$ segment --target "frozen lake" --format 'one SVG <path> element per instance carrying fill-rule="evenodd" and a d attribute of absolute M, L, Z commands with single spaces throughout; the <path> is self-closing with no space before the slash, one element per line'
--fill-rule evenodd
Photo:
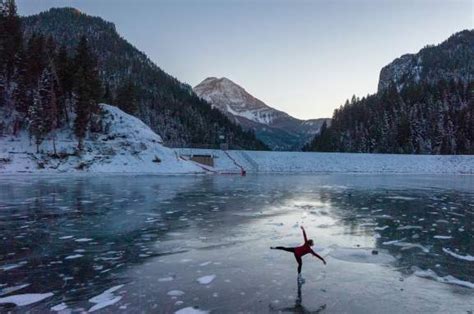
<path fill-rule="evenodd" d="M 474 176 L 332 175 L 276 175 L 167 177 L 149 176 L 4 176 L 0 181 L 0 313 L 10 309 L 42 312 L 52 310 L 65 312 L 96 311 L 109 312 L 198 313 L 205 311 L 219 313 L 236 312 L 357 313 L 399 313 L 416 312 L 473 313 L 474 303 Z M 309 237 L 315 240 L 314 249 L 327 259 L 327 267 L 311 255 L 303 258 L 304 285 L 297 285 L 295 258 L 288 252 L 269 250 L 270 245 L 295 246 L 302 244 L 300 225 L 305 225 Z"/>

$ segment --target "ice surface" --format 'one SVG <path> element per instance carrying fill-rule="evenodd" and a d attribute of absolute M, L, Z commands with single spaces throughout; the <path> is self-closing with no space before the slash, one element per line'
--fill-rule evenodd
<path fill-rule="evenodd" d="M 348 248 L 336 247 L 329 252 L 329 256 L 341 260 L 349 262 L 360 263 L 386 264 L 394 262 L 395 258 L 390 255 L 383 252 L 379 252 L 376 255 L 372 254 L 372 249 L 358 248 Z"/>
<path fill-rule="evenodd" d="M 22 294 L 9 296 L 1 298 L 0 299 L 0 304 L 11 303 L 12 303 L 18 306 L 23 306 L 32 304 L 43 300 L 52 296 L 53 296 L 53 293 L 43 293 L 41 294 Z"/>
<path fill-rule="evenodd" d="M 118 312 L 143 313 L 171 312 L 191 306 L 220 313 L 246 312 L 267 313 L 272 301 L 278 299 L 280 309 L 293 307 L 297 298 L 296 263 L 291 253 L 268 250 L 270 246 L 293 246 L 302 244 L 302 231 L 291 227 L 296 224 L 305 226 L 309 238 L 315 239 L 314 250 L 327 258 L 327 266 L 308 254 L 304 259 L 303 272 L 306 282 L 302 288 L 302 307 L 314 312 L 324 303 L 334 313 L 438 312 L 464 313 L 474 307 L 473 290 L 468 287 L 474 276 L 471 245 L 474 202 L 471 176 L 449 176 L 321 175 L 201 176 L 80 176 L 67 174 L 50 176 L 0 176 L 0 212 L 2 235 L 6 240 L 0 246 L 0 265 L 15 265 L 27 261 L 22 267 L 0 272 L 0 290 L 3 296 L 33 292 L 54 292 L 54 297 L 22 309 L 44 314 L 60 303 L 68 304 L 66 311 L 79 312 L 101 308 L 97 312 Z M 407 277 L 407 270 L 414 265 L 433 270 L 444 279 L 423 280 L 414 275 Z M 87 301 L 107 289 L 125 282 L 123 289 L 108 292 L 102 300 Z M 386 199 L 392 195 L 414 197 L 411 201 Z M 200 284 L 197 278 L 216 276 L 212 282 Z M 29 283 L 28 287 L 16 292 L 8 290 Z M 64 260 L 74 254 L 84 254 L 80 259 Z M 174 290 L 185 292 L 180 296 L 167 295 Z M 397 229 L 405 226 L 418 226 L 424 229 Z M 462 286 L 446 286 L 461 280 Z M 451 239 L 437 239 L 436 236 L 451 236 Z M 282 221 L 284 226 L 268 225 Z M 76 243 L 75 239 L 94 239 Z M 1 309 L 9 309 L 11 305 L 0 305 Z M 465 218 L 450 213 L 463 213 Z"/>

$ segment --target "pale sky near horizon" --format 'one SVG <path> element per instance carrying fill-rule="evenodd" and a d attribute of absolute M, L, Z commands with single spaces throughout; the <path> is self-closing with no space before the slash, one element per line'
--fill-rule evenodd
<path fill-rule="evenodd" d="M 74 7 L 88 14 L 100 17 L 115 24 L 119 33 L 168 73 L 193 86 L 210 76 L 227 77 L 240 85 L 253 95 L 275 108 L 301 119 L 332 117 L 332 111 L 353 95 L 363 96 L 376 92 L 380 69 L 394 59 L 406 53 L 415 53 L 428 44 L 438 44 L 457 31 L 474 28 L 474 0 L 336 0 L 332 1 L 274 0 L 53 0 L 17 0 L 18 10 L 21 15 L 35 14 L 53 7 Z"/>

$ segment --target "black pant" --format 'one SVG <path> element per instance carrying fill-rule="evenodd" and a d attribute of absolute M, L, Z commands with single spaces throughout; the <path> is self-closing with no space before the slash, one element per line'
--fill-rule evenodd
<path fill-rule="evenodd" d="M 281 250 L 293 253 L 298 264 L 298 274 L 302 273 L 301 272 L 302 266 L 302 260 L 300 256 L 296 255 L 295 250 L 295 248 L 291 247 L 290 248 L 286 247 L 278 246 L 279 247 L 275 247 L 275 249 Z"/>

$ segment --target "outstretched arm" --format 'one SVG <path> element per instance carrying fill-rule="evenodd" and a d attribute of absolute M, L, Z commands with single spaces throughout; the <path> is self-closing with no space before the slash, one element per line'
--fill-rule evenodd
<path fill-rule="evenodd" d="M 326 263 L 325 259 L 318 254 L 316 253 L 312 250 L 311 249 L 311 254 L 318 258 L 319 259 L 326 265 Z"/>
<path fill-rule="evenodd" d="M 304 239 L 305 244 L 307 242 L 307 238 L 304 227 L 302 225 L 301 228 L 303 233 Z"/>

